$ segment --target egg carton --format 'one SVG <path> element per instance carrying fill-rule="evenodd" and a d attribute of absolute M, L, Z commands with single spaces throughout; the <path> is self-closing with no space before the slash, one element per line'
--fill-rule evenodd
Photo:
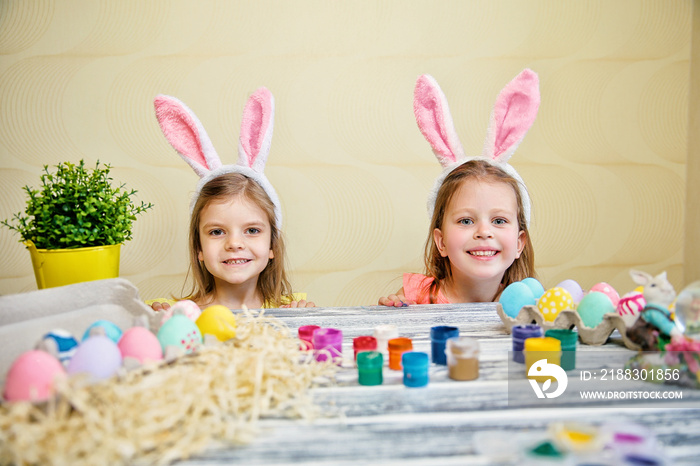
<path fill-rule="evenodd" d="M 17 294 L 0 296 L 0 339 L 2 346 L 0 353 L 0 386 L 4 385 L 4 380 L 11 364 L 19 355 L 34 348 L 37 342 L 47 333 L 55 329 L 64 329 L 80 340 L 85 330 L 95 321 L 103 319 L 111 321 L 122 329 L 133 327 L 135 319 L 145 319 L 150 330 L 156 332 L 160 325 L 160 317 L 140 299 L 137 288 L 128 280 L 120 278 L 93 281 Z"/>
<path fill-rule="evenodd" d="M 553 321 L 546 320 L 540 310 L 534 305 L 523 306 L 515 318 L 508 316 L 499 302 L 497 312 L 505 326 L 508 334 L 510 334 L 513 326 L 530 324 L 534 323 L 542 327 L 543 332 L 550 329 L 577 329 L 580 341 L 586 345 L 599 346 L 605 344 L 612 333 L 617 329 L 626 348 L 640 351 L 641 347 L 629 339 L 626 334 L 627 326 L 624 320 L 616 313 L 604 313 L 602 322 L 595 327 L 587 327 L 576 310 L 562 310 Z"/>

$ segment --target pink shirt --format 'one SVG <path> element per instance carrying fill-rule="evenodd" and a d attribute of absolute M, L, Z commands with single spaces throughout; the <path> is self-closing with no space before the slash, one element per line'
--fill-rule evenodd
<path fill-rule="evenodd" d="M 403 286 L 404 296 L 409 300 L 415 301 L 418 304 L 430 304 L 429 293 L 429 286 L 433 283 L 434 279 L 421 274 L 407 273 L 403 273 Z M 448 304 L 450 303 L 440 289 L 437 296 L 436 304 Z"/>

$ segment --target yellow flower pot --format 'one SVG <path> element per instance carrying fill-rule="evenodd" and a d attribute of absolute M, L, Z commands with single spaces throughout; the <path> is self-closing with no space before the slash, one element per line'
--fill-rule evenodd
<path fill-rule="evenodd" d="M 71 249 L 57 249 L 53 250 L 37 249 L 32 241 L 25 241 L 25 245 L 30 253 L 38 289 L 62 286 L 80 282 L 112 278 L 119 277 L 120 251 L 121 244 Z"/>

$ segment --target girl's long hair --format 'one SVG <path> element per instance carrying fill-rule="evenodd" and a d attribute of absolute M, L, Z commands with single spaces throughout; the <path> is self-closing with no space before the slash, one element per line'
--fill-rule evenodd
<path fill-rule="evenodd" d="M 464 163 L 452 171 L 445 179 L 440 187 L 437 195 L 424 255 L 426 275 L 433 279 L 428 290 L 430 303 L 436 303 L 440 285 L 444 280 L 451 281 L 452 277 L 449 258 L 441 255 L 433 239 L 433 231 L 437 228 L 441 230 L 446 209 L 453 196 L 464 181 L 470 179 L 481 181 L 506 183 L 512 187 L 516 196 L 518 212 L 518 221 L 519 229 L 525 232 L 525 244 L 521 254 L 505 272 L 501 282 L 501 290 L 510 284 L 528 277 L 535 277 L 534 256 L 534 251 L 525 219 L 519 182 L 503 170 L 484 160 L 474 159 Z"/>
<path fill-rule="evenodd" d="M 257 287 L 265 304 L 277 307 L 282 303 L 283 297 L 291 300 L 292 296 L 291 286 L 285 271 L 285 246 L 283 236 L 276 223 L 273 204 L 269 197 L 258 183 L 247 177 L 238 173 L 227 173 L 213 179 L 203 186 L 191 214 L 189 236 L 190 267 L 188 273 L 192 272 L 193 282 L 192 288 L 187 298 L 197 302 L 211 296 L 215 288 L 214 277 L 198 259 L 201 248 L 199 229 L 202 210 L 211 202 L 228 201 L 237 197 L 245 198 L 262 209 L 267 217 L 271 227 L 271 249 L 275 258 L 270 260 L 265 268 L 258 277 Z"/>

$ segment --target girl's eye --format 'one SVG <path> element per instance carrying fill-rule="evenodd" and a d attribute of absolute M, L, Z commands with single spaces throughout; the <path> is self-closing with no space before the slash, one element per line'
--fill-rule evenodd
<path fill-rule="evenodd" d="M 221 229 L 214 229 L 209 232 L 209 235 L 214 236 L 219 236 L 224 234 L 223 230 Z"/>
<path fill-rule="evenodd" d="M 458 221 L 459 224 L 468 225 L 469 225 L 473 224 L 473 220 L 469 218 L 463 218 Z"/>
<path fill-rule="evenodd" d="M 253 227 L 246 229 L 246 234 L 249 234 L 254 235 L 260 233 L 261 231 L 260 229 Z"/>
<path fill-rule="evenodd" d="M 497 225 L 502 225 L 507 223 L 507 220 L 502 218 L 496 218 L 498 219 L 494 219 L 493 223 Z"/>

